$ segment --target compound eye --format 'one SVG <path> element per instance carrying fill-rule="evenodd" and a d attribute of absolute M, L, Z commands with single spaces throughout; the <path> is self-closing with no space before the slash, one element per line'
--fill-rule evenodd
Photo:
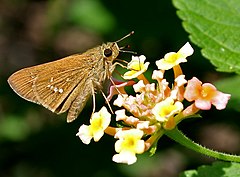
<path fill-rule="evenodd" d="M 104 54 L 106 57 L 110 57 L 112 54 L 112 50 L 110 49 L 106 49 L 104 50 Z"/>

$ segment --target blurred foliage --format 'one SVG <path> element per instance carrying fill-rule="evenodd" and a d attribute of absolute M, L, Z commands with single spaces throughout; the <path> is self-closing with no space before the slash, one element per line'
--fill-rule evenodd
<path fill-rule="evenodd" d="M 179 19 L 176 14 L 176 10 L 171 1 L 166 0 L 138 1 L 78 0 L 0 0 L 0 138 L 0 177 L 7 177 L 75 177 L 79 176 L 92 177 L 124 176 L 157 177 L 172 177 L 176 176 L 185 169 L 193 168 L 201 164 L 211 163 L 212 159 L 207 158 L 178 145 L 164 137 L 159 142 L 157 152 L 152 158 L 141 154 L 137 163 L 131 166 L 115 164 L 111 160 L 114 150 L 114 141 L 111 137 L 105 136 L 97 143 L 92 143 L 87 146 L 82 144 L 80 140 L 75 135 L 80 125 L 88 122 L 93 107 L 90 100 L 83 112 L 76 121 L 70 124 L 65 123 L 66 114 L 56 115 L 42 107 L 26 101 L 16 95 L 7 84 L 6 80 L 13 72 L 22 68 L 54 60 L 75 53 L 79 53 L 107 41 L 115 41 L 134 29 L 135 34 L 121 43 L 121 45 L 130 44 L 132 50 L 140 54 L 144 54 L 151 63 L 151 71 L 155 68 L 154 63 L 156 59 L 162 58 L 165 53 L 171 51 L 178 51 L 181 46 L 189 40 L 188 35 L 184 30 Z M 196 141 L 211 148 L 234 153 L 239 153 L 240 142 L 239 137 L 240 131 L 239 114 L 236 110 L 228 109 L 220 112 L 213 110 L 202 113 L 203 119 L 183 122 L 180 127 L 187 135 Z M 229 75 L 216 72 L 211 64 L 201 56 L 198 46 L 194 46 L 195 52 L 188 63 L 183 65 L 183 69 L 188 78 L 194 75 L 205 81 L 213 82 Z M 104 101 L 100 94 L 97 98 L 99 108 Z M 121 54 L 120 58 L 129 60 L 131 56 L 127 54 Z M 220 141 L 223 139 L 229 142 Z"/>
<path fill-rule="evenodd" d="M 221 162 L 216 162 L 211 166 L 207 166 L 205 165 L 198 168 L 198 170 L 193 170 L 185 171 L 182 175 L 181 173 L 180 177 L 207 177 L 205 176 L 212 177 L 220 176 L 229 177 L 238 177 L 240 174 L 240 165 L 239 163 Z"/>

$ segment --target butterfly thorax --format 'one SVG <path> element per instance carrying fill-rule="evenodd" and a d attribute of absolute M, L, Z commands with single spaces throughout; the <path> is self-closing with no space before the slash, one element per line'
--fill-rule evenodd
<path fill-rule="evenodd" d="M 84 53 L 89 56 L 86 58 L 88 58 L 89 70 L 87 74 L 88 74 L 88 80 L 90 80 L 94 83 L 94 87 L 97 89 L 102 89 L 102 86 L 105 81 L 110 77 L 114 69 L 113 61 L 116 59 L 119 54 L 119 48 L 117 44 L 113 42 L 108 42 L 110 43 L 102 44 L 102 45 L 95 48 L 89 50 Z"/>

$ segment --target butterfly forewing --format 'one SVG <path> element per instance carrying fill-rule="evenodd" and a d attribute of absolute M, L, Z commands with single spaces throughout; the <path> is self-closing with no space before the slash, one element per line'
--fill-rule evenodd
<path fill-rule="evenodd" d="M 84 83 L 86 78 L 85 74 L 88 74 L 88 69 L 89 65 L 84 55 L 73 55 L 63 59 L 36 66 L 31 67 L 23 69 L 13 74 L 9 79 L 9 83 L 15 92 L 25 99 L 42 105 L 52 111 L 58 113 L 59 107 L 69 96 L 72 91 L 80 84 Z M 75 98 L 71 95 L 72 98 L 69 100 L 68 105 L 65 110 L 66 111 L 69 107 L 71 103 Z"/>
<path fill-rule="evenodd" d="M 33 88 L 33 84 L 36 78 L 36 75 L 27 68 L 20 70 L 16 72 L 9 77 L 8 82 L 11 87 L 18 95 L 27 100 L 35 103 L 40 104 L 35 95 L 32 88 Z"/>

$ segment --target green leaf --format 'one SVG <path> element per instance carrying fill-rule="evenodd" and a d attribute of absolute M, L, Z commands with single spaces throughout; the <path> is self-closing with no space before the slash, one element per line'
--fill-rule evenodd
<path fill-rule="evenodd" d="M 213 65 L 216 66 L 218 71 L 229 72 L 233 72 L 240 73 L 240 5 L 239 0 L 177 0 L 173 0 L 174 5 L 178 9 L 177 13 L 179 17 L 183 20 L 183 25 L 186 31 L 190 33 L 190 37 L 191 41 L 203 49 L 201 51 L 203 56 L 210 60 Z"/>
<path fill-rule="evenodd" d="M 189 170 L 184 172 L 179 176 L 182 177 L 239 177 L 240 175 L 240 165 L 239 163 L 221 162 L 216 162 L 211 166 L 207 166 L 205 165 L 200 167 L 196 170 Z"/>

